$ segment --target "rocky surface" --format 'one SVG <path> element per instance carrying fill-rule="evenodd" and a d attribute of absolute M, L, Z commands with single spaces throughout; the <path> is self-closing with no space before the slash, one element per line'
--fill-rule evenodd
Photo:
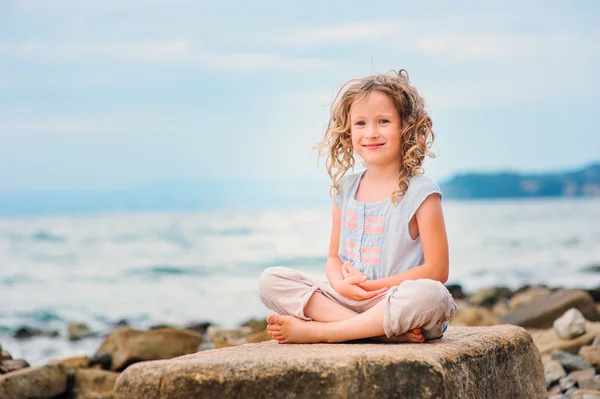
<path fill-rule="evenodd" d="M 136 362 L 149 360 L 164 359 L 169 359 L 175 357 L 197 352 L 199 346 L 202 342 L 203 338 L 201 334 L 190 330 L 180 330 L 173 328 L 161 328 L 144 331 L 137 330 L 127 327 L 123 327 L 109 335 L 101 345 L 95 355 L 110 354 L 111 360 L 110 370 L 119 371 Z"/>
<path fill-rule="evenodd" d="M 218 398 L 239 397 L 268 398 L 289 397 L 292 392 L 301 397 L 347 397 L 374 398 L 387 397 L 442 398 L 483 397 L 539 398 L 545 396 L 546 388 L 541 360 L 530 336 L 524 329 L 512 326 L 458 327 L 450 329 L 442 339 L 423 344 L 340 344 L 282 345 L 272 342 L 208 351 L 169 360 L 139 363 L 126 369 L 118 379 L 114 390 L 115 398 L 187 398 L 191 397 Z"/>

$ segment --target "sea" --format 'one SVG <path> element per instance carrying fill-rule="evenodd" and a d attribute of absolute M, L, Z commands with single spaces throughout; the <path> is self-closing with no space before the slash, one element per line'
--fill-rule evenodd
<path fill-rule="evenodd" d="M 330 207 L 270 209 L 247 209 L 187 212 L 120 212 L 64 215 L 0 217 L 0 344 L 16 358 L 23 358 L 35 366 L 60 357 L 93 354 L 108 331 L 121 320 L 140 330 L 163 323 L 179 327 L 206 320 L 224 328 L 232 328 L 249 319 L 266 317 L 270 312 L 259 300 L 257 282 L 263 269 L 277 265 L 292 267 L 313 277 L 325 279 L 325 264 L 331 225 Z M 450 247 L 450 283 L 461 284 L 466 293 L 489 286 L 505 286 L 515 289 L 525 284 L 543 284 L 554 287 L 592 288 L 600 285 L 600 273 L 585 270 L 600 263 L 600 198 L 576 199 L 476 200 L 445 200 L 443 204 Z M 85 322 L 98 336 L 72 342 L 67 339 L 68 322 Z M 13 338 L 14 331 L 25 326 L 59 332 L 58 337 Z"/>

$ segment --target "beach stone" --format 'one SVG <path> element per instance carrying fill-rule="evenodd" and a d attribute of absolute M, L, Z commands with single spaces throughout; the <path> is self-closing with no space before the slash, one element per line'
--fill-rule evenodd
<path fill-rule="evenodd" d="M 560 317 L 554 321 L 553 326 L 558 336 L 563 339 L 571 339 L 585 334 L 586 330 L 586 320 L 578 309 L 574 308 L 571 308 Z"/>
<path fill-rule="evenodd" d="M 38 398 L 43 398 L 54 397 L 63 394 L 67 388 L 68 373 L 66 369 L 63 365 L 46 365 L 26 368 L 6 374 L 0 376 L 0 398 L 5 399 Z"/>
<path fill-rule="evenodd" d="M 76 341 L 85 338 L 94 336 L 94 334 L 88 326 L 84 323 L 74 322 L 70 322 L 68 325 L 68 335 L 70 341 Z"/>
<path fill-rule="evenodd" d="M 129 327 L 125 327 L 115 331 L 108 336 L 97 351 L 96 355 L 101 356 L 102 353 L 107 353 L 111 355 L 111 365 L 110 369 L 113 371 L 119 371 L 136 362 L 149 360 L 168 359 L 179 356 L 196 352 L 199 346 L 202 342 L 202 335 L 190 330 L 168 328 L 143 331 L 135 330 Z"/>
<path fill-rule="evenodd" d="M 600 390 L 600 375 L 594 375 L 596 376 L 582 378 L 579 382 L 579 387 L 582 389 L 596 390 Z"/>
<path fill-rule="evenodd" d="M 454 326 L 491 326 L 500 324 L 500 319 L 492 313 L 492 311 L 482 307 L 471 306 L 463 310 L 458 310 L 453 318 L 451 319 L 450 324 Z"/>
<path fill-rule="evenodd" d="M 493 306 L 497 302 L 502 299 L 506 299 L 511 297 L 512 293 L 510 289 L 505 287 L 489 287 L 491 288 L 486 288 L 476 291 L 472 296 L 468 298 L 469 303 L 476 306 L 489 307 Z"/>
<path fill-rule="evenodd" d="M 70 394 L 77 399 L 113 399 L 113 387 L 120 373 L 105 370 L 87 369 L 78 369 L 75 373 Z"/>
<path fill-rule="evenodd" d="M 498 302 L 492 307 L 491 311 L 497 318 L 498 316 L 498 320 L 503 316 L 510 310 L 508 306 L 505 302 L 501 301 L 499 302 Z"/>
<path fill-rule="evenodd" d="M 558 337 L 554 328 L 544 329 L 545 330 L 533 329 L 528 329 L 528 331 L 532 336 L 537 347 L 542 355 L 549 353 L 554 349 L 558 349 L 566 351 L 570 353 L 577 354 L 579 350 L 582 346 L 590 344 L 594 339 L 596 337 L 600 335 L 600 322 L 586 322 L 586 332 L 584 335 L 568 340 L 564 340 Z"/>
<path fill-rule="evenodd" d="M 12 360 L 12 356 L 11 355 L 8 351 L 2 350 L 0 353 L 0 363 L 6 360 Z"/>
<path fill-rule="evenodd" d="M 551 360 L 544 366 L 545 376 L 546 381 L 548 386 L 554 383 L 567 375 L 561 363 L 555 360 Z"/>
<path fill-rule="evenodd" d="M 565 391 L 575 386 L 576 382 L 577 381 L 573 378 L 569 376 L 565 376 L 559 380 L 559 385 L 561 389 L 561 390 Z"/>
<path fill-rule="evenodd" d="M 583 370 L 591 367 L 591 364 L 583 358 L 579 356 L 571 354 L 567 352 L 559 350 L 553 350 L 551 353 L 552 360 L 558 360 L 567 371 L 578 370 Z"/>
<path fill-rule="evenodd" d="M 548 395 L 548 399 L 563 399 L 563 395 L 561 394 L 555 394 L 551 395 Z"/>
<path fill-rule="evenodd" d="M 7 372 L 11 372 L 19 370 L 25 368 L 30 367 L 30 364 L 24 359 L 15 359 L 13 360 L 6 360 L 2 362 L 2 365 Z"/>
<path fill-rule="evenodd" d="M 595 373 L 595 369 L 593 368 L 588 368 L 588 369 L 572 371 L 569 375 L 570 376 L 575 379 L 575 381 L 579 384 L 580 379 L 584 378 L 593 377 L 594 377 Z"/>
<path fill-rule="evenodd" d="M 222 329 L 218 327 L 214 326 L 209 326 L 207 329 L 207 337 L 210 341 L 215 342 L 225 342 L 234 341 L 249 335 L 253 333 L 253 329 L 248 326 L 243 326 L 236 329 Z"/>
<path fill-rule="evenodd" d="M 562 391 L 560 385 L 557 384 L 548 389 L 547 393 L 548 395 L 549 396 L 559 394 L 560 394 L 562 398 Z"/>
<path fill-rule="evenodd" d="M 444 285 L 452 296 L 454 300 L 467 298 L 463 291 L 462 286 L 459 284 L 447 284 L 449 285 Z"/>
<path fill-rule="evenodd" d="M 593 299 L 596 303 L 599 303 L 600 301 L 600 286 L 598 286 L 598 287 L 590 289 L 585 289 L 585 290 Z"/>
<path fill-rule="evenodd" d="M 110 370 L 112 363 L 112 354 L 105 352 L 97 352 L 89 358 L 89 367 L 99 367 L 105 370 Z"/>
<path fill-rule="evenodd" d="M 223 342 L 217 341 L 216 346 L 218 348 L 234 346 L 241 345 L 249 343 L 256 343 L 268 341 L 272 340 L 272 337 L 268 334 L 268 330 L 265 330 L 257 332 L 247 336 L 234 340 Z"/>
<path fill-rule="evenodd" d="M 68 367 L 77 368 L 85 368 L 90 366 L 90 359 L 86 356 L 76 356 L 72 357 L 50 360 L 49 364 L 62 364 Z"/>
<path fill-rule="evenodd" d="M 600 321 L 600 316 L 591 297 L 586 292 L 579 290 L 559 290 L 546 297 L 539 298 L 524 306 L 508 313 L 502 317 L 502 323 L 517 325 L 524 327 L 544 329 L 553 327 L 553 322 L 571 308 L 577 308 L 588 321 Z"/>
<path fill-rule="evenodd" d="M 509 306 L 510 310 L 514 310 L 524 306 L 540 298 L 548 296 L 551 292 L 548 288 L 542 287 L 530 287 L 524 291 L 516 293 L 509 301 Z"/>
<path fill-rule="evenodd" d="M 38 336 L 51 337 L 55 337 L 59 336 L 59 332 L 55 330 L 50 330 L 46 331 L 39 329 L 27 326 L 23 326 L 16 330 L 13 337 L 17 339 L 26 339 Z"/>
<path fill-rule="evenodd" d="M 186 326 L 185 329 L 195 331 L 203 335 L 207 332 L 207 328 L 212 325 L 210 322 L 196 322 L 198 323 L 193 323 Z"/>
<path fill-rule="evenodd" d="M 246 326 L 251 328 L 254 333 L 262 331 L 266 329 L 267 328 L 267 324 L 266 319 L 251 319 L 241 324 L 242 327 Z"/>
<path fill-rule="evenodd" d="M 570 399 L 600 399 L 600 391 L 596 390 L 595 391 L 589 390 L 582 390 L 584 389 L 576 391 L 573 395 L 572 395 Z"/>
<path fill-rule="evenodd" d="M 593 346 L 582 346 L 579 351 L 579 355 L 591 364 L 598 370 L 600 371 L 600 346 L 597 345 Z"/>
<path fill-rule="evenodd" d="M 362 398 L 400 397 L 415 398 L 455 398 L 478 397 L 503 398 L 539 398 L 547 396 L 541 360 L 530 336 L 523 328 L 507 325 L 488 327 L 452 327 L 439 339 L 423 344 L 382 344 L 366 343 L 283 345 L 273 341 L 202 352 L 167 360 L 138 363 L 127 368 L 118 378 L 114 390 L 115 399 L 136 398 L 246 398 L 333 397 Z"/>

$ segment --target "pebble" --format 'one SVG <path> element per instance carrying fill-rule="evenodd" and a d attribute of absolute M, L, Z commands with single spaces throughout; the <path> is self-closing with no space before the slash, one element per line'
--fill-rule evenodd
<path fill-rule="evenodd" d="M 592 367 L 590 363 L 580 356 L 574 355 L 564 351 L 555 349 L 551 353 L 551 358 L 560 362 L 564 368 L 568 371 L 577 370 L 582 370 L 587 369 Z"/>
<path fill-rule="evenodd" d="M 583 378 L 579 380 L 579 387 L 583 389 L 596 390 L 600 390 L 600 375 L 594 375 L 596 376 Z"/>
<path fill-rule="evenodd" d="M 558 336 L 563 339 L 571 339 L 582 335 L 586 333 L 586 320 L 580 311 L 574 307 L 568 310 L 560 317 L 554 321 L 553 326 Z"/>

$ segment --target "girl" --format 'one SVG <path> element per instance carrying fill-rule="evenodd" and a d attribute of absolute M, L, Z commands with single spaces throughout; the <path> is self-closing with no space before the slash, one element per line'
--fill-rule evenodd
<path fill-rule="evenodd" d="M 277 313 L 267 317 L 269 334 L 280 343 L 338 342 L 364 338 L 373 338 L 395 342 L 420 342 L 441 337 L 457 307 L 444 284 L 448 280 L 449 267 L 448 246 L 442 210 L 440 189 L 433 181 L 422 175 L 422 166 L 425 156 L 434 157 L 430 150 L 434 137 L 431 118 L 424 109 L 424 102 L 414 87 L 410 85 L 407 72 L 402 70 L 397 73 L 379 74 L 347 82 L 335 98 L 325 135 L 319 146 L 322 154 L 326 154 L 327 170 L 333 182 L 332 229 L 326 271 L 328 281 L 315 281 L 296 271 L 285 267 L 272 267 L 263 271 L 259 283 L 260 297 L 264 304 Z M 367 170 L 351 175 L 345 175 L 355 164 L 354 154 L 364 161 Z"/>

